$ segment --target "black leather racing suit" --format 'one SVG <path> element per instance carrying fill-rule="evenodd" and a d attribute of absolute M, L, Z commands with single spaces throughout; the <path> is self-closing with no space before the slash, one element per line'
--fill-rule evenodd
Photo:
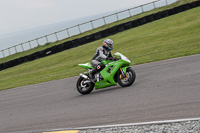
<path fill-rule="evenodd" d="M 91 63 L 93 66 L 94 67 L 99 66 L 97 65 L 102 64 L 101 61 L 104 60 L 111 58 L 113 58 L 111 53 L 110 50 L 109 51 L 106 47 L 102 46 L 99 46 L 101 47 L 98 47 L 94 56 L 91 62 Z"/>
<path fill-rule="evenodd" d="M 101 47 L 98 47 L 94 56 L 91 62 L 91 63 L 94 68 L 90 73 L 89 76 L 92 80 L 92 81 L 96 81 L 95 80 L 94 74 L 99 71 L 103 70 L 105 67 L 106 66 L 102 63 L 100 62 L 103 60 L 108 60 L 113 58 L 111 53 L 110 50 L 103 46 L 99 46 Z"/>

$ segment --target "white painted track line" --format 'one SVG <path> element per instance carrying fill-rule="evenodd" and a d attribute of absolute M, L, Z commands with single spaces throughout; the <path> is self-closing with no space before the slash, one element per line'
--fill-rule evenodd
<path fill-rule="evenodd" d="M 109 125 L 95 126 L 81 127 L 73 128 L 69 128 L 63 129 L 65 128 L 59 129 L 55 129 L 51 131 L 54 131 L 69 130 L 78 130 L 89 129 L 104 128 L 118 127 L 129 126 L 140 126 L 145 125 L 160 124 L 173 123 L 182 122 L 189 121 L 193 121 L 200 120 L 200 118 L 188 118 L 186 119 L 182 119 L 170 120 L 154 121 L 149 122 L 133 123 L 121 124 Z"/>

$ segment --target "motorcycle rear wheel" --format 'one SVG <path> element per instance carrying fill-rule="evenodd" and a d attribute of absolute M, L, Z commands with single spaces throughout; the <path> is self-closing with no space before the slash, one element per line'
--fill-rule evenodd
<path fill-rule="evenodd" d="M 77 82 L 76 86 L 79 93 L 83 94 L 83 95 L 91 93 L 91 92 L 94 88 L 94 84 L 95 85 L 93 82 L 85 83 L 83 82 L 87 80 L 87 79 L 82 78 L 84 77 L 80 77 Z"/>
<path fill-rule="evenodd" d="M 136 78 L 136 74 L 134 70 L 130 68 L 128 68 L 126 73 L 126 77 L 122 79 L 120 75 L 122 74 L 119 74 L 117 80 L 119 85 L 123 87 L 125 87 L 129 86 L 133 84 Z"/>

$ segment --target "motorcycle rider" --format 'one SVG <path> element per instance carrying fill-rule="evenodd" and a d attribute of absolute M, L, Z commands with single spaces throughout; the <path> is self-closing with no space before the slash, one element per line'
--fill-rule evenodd
<path fill-rule="evenodd" d="M 113 49 L 113 44 L 114 44 L 112 40 L 110 39 L 105 39 L 103 42 L 103 46 L 98 47 L 96 51 L 95 55 L 94 55 L 92 60 L 91 63 L 94 68 L 90 73 L 89 76 L 90 80 L 95 83 L 96 81 L 95 76 L 94 76 L 96 72 L 99 72 L 105 68 L 105 65 L 102 63 L 100 62 L 103 60 L 114 60 L 114 59 L 110 51 Z"/>

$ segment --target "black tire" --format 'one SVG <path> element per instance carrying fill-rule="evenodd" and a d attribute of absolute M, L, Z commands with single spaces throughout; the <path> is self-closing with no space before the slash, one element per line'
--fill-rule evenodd
<path fill-rule="evenodd" d="M 128 68 L 126 74 L 128 74 L 128 78 L 125 80 L 120 78 L 120 74 L 118 74 L 118 76 L 117 80 L 119 85 L 123 87 L 125 87 L 129 86 L 133 84 L 136 78 L 136 74 L 134 70 L 130 68 Z"/>
<path fill-rule="evenodd" d="M 76 85 L 77 87 L 78 92 L 84 95 L 87 94 L 89 94 L 94 88 L 94 83 L 92 82 L 88 82 L 90 83 L 83 84 L 83 81 L 87 80 L 83 78 L 81 76 L 78 80 Z"/>

